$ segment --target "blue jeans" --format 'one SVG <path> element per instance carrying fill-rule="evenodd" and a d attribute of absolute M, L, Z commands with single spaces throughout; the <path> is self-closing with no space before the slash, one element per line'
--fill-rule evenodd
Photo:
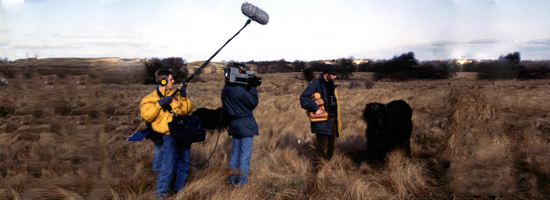
<path fill-rule="evenodd" d="M 241 185 L 247 183 L 247 176 L 249 169 L 249 162 L 251 157 L 253 142 L 253 137 L 247 137 L 239 138 L 233 137 L 232 144 L 232 150 L 229 161 L 229 169 L 234 170 L 238 168 L 240 173 L 238 178 L 234 176 L 230 176 L 228 180 L 231 185 L 235 185 L 236 182 Z"/>
<path fill-rule="evenodd" d="M 155 172 L 160 170 L 160 168 L 162 160 L 162 145 L 154 144 L 154 155 L 153 166 L 153 171 L 155 171 Z"/>
<path fill-rule="evenodd" d="M 162 199 L 166 196 L 169 184 L 173 174 L 177 175 L 174 187 L 174 191 L 178 192 L 183 189 L 186 180 L 188 176 L 190 150 L 190 146 L 182 147 L 177 147 L 174 141 L 170 135 L 164 135 L 163 137 L 164 141 L 162 147 L 162 162 L 156 185 L 155 196 Z"/>

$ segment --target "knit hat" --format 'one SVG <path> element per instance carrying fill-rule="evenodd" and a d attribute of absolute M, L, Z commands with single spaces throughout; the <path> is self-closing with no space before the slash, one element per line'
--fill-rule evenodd
<path fill-rule="evenodd" d="M 338 68 L 338 67 L 332 64 L 326 64 L 324 68 L 323 73 L 326 73 L 334 75 L 339 75 Z"/>

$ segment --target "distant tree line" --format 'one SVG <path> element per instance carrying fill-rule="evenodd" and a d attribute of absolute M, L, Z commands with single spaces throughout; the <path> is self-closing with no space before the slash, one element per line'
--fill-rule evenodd
<path fill-rule="evenodd" d="M 314 72 L 322 72 L 326 64 L 332 64 L 338 66 L 339 70 L 339 74 L 338 79 L 348 79 L 352 77 L 354 72 L 373 72 L 375 80 L 389 80 L 396 81 L 419 80 L 428 80 L 445 79 L 451 77 L 457 72 L 478 72 L 478 79 L 515 79 L 522 80 L 550 78 L 550 61 L 521 61 L 520 53 L 516 52 L 510 53 L 495 60 L 479 61 L 473 61 L 462 64 L 457 63 L 454 59 L 447 60 L 419 61 L 415 58 L 414 52 L 407 52 L 387 60 L 364 60 L 357 65 L 352 57 L 320 61 L 310 61 L 296 60 L 291 62 L 283 59 L 270 61 L 257 61 L 251 60 L 243 63 L 255 65 L 259 74 L 272 73 L 303 72 L 305 78 L 309 81 Z M 188 76 L 187 63 L 183 58 L 167 58 L 163 59 L 153 58 L 146 63 L 150 76 L 146 83 L 151 85 L 154 81 L 154 73 L 157 69 L 164 68 L 169 68 L 176 72 L 176 81 L 182 81 Z"/>
<path fill-rule="evenodd" d="M 450 65 L 443 61 L 433 61 L 419 62 L 415 57 L 413 52 L 409 52 L 398 56 L 394 56 L 392 59 L 388 60 L 379 61 L 372 64 L 368 63 L 359 67 L 369 72 L 374 72 L 374 76 L 375 80 L 387 79 L 391 80 L 402 81 L 418 79 L 444 79 L 449 77 L 451 73 L 455 71 L 454 66 Z"/>
<path fill-rule="evenodd" d="M 315 72 L 322 72 L 326 64 L 332 64 L 338 66 L 340 74 L 337 79 L 348 79 L 353 76 L 353 72 L 373 72 L 375 80 L 383 80 L 400 81 L 426 79 L 429 80 L 449 78 L 457 72 L 474 72 L 478 73 L 478 79 L 485 79 L 489 80 L 500 79 L 516 79 L 520 80 L 539 79 L 546 79 L 550 78 L 550 61 L 521 61 L 521 57 L 520 52 L 515 52 L 504 55 L 494 60 L 475 61 L 475 60 L 462 64 L 457 63 L 454 59 L 446 60 L 424 61 L 418 61 L 415 57 L 414 52 L 407 52 L 387 60 L 364 60 L 356 64 L 353 57 L 319 61 L 310 61 L 296 60 L 291 62 L 283 59 L 271 61 L 256 61 L 252 60 L 243 63 L 255 65 L 257 73 L 272 73 L 303 72 L 305 80 L 310 80 Z M 157 58 L 148 59 L 145 63 L 147 69 L 148 77 L 143 84 L 156 84 L 154 77 L 154 73 L 159 69 L 170 69 L 175 72 L 175 77 L 176 82 L 182 82 L 188 77 L 189 73 L 187 69 L 187 61 L 179 57 L 171 57 L 163 59 Z M 10 78 L 13 76 L 11 72 L 16 70 L 11 69 L 10 61 L 6 58 L 0 58 L 0 71 Z"/>

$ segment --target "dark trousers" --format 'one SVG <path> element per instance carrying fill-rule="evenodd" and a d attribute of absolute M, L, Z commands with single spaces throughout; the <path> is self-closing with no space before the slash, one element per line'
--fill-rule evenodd
<path fill-rule="evenodd" d="M 316 134 L 317 145 L 316 146 L 317 153 L 319 157 L 324 159 L 329 160 L 331 159 L 334 153 L 335 147 L 335 143 L 337 131 L 337 127 L 336 120 L 335 118 L 331 118 L 333 124 L 332 128 L 331 135 Z"/>

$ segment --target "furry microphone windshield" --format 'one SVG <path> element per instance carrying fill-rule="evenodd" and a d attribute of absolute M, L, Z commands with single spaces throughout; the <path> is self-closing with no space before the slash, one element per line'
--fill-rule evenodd
<path fill-rule="evenodd" d="M 245 2 L 244 4 L 243 2 L 241 9 L 243 14 L 246 16 L 262 25 L 266 25 L 268 23 L 269 19 L 269 18 L 268 14 L 264 11 L 247 2 Z"/>

